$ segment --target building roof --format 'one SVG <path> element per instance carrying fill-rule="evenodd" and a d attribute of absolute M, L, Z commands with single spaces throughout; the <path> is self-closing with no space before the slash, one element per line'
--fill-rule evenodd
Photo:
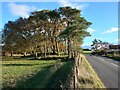
<path fill-rule="evenodd" d="M 2 46 L 4 46 L 4 44 L 0 44 L 0 48 Z"/>
<path fill-rule="evenodd" d="M 120 49 L 120 45 L 109 45 L 109 49 Z"/>

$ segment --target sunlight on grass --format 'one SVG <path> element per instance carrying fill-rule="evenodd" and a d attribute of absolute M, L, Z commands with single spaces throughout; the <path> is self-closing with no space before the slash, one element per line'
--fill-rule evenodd
<path fill-rule="evenodd" d="M 61 57 L 61 61 L 58 61 L 57 58 L 52 58 L 49 60 L 28 60 L 20 58 L 21 59 L 16 59 L 8 57 L 3 57 L 2 68 L 3 66 L 3 77 L 2 75 L 3 81 L 3 87 L 6 88 L 12 87 L 21 88 L 60 88 L 60 81 L 64 86 L 66 83 L 67 78 L 71 71 L 74 64 L 74 62 L 73 60 L 69 61 L 67 59 L 66 60 L 64 55 L 62 59 Z"/>
<path fill-rule="evenodd" d="M 22 80 L 23 77 L 24 79 L 30 77 L 31 77 L 39 71 L 43 69 L 48 66 L 54 65 L 56 62 L 55 60 L 47 60 L 49 61 L 41 60 L 29 60 L 15 59 L 8 57 L 10 58 L 4 57 L 3 58 L 2 67 L 3 73 L 2 71 L 3 77 L 2 75 L 3 81 L 3 86 L 6 87 L 14 87 L 16 85 L 17 81 Z"/>
<path fill-rule="evenodd" d="M 84 54 L 91 54 L 93 52 L 91 51 L 83 51 Z"/>

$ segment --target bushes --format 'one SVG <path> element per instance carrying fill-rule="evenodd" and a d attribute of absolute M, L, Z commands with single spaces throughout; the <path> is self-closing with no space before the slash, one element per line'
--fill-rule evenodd
<path fill-rule="evenodd" d="M 107 51 L 105 50 L 98 50 L 93 52 L 90 54 L 97 55 L 107 55 Z"/>

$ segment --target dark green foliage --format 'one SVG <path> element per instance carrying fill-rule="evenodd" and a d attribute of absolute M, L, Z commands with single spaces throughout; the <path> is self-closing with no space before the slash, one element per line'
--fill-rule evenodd
<path fill-rule="evenodd" d="M 3 43 L 5 44 L 3 48 L 4 51 L 11 53 L 11 57 L 13 53 L 24 53 L 25 57 L 27 52 L 28 53 L 31 54 L 29 53 L 36 54 L 33 56 L 38 57 L 38 53 L 40 53 L 44 54 L 44 58 L 46 58 L 47 55 L 46 54 L 51 52 L 54 54 L 60 55 L 60 51 L 64 51 L 65 48 L 63 47 L 68 46 L 68 48 L 66 48 L 68 51 L 68 55 L 69 59 L 71 58 L 70 55 L 72 52 L 76 50 L 76 48 L 81 47 L 79 46 L 83 43 L 83 39 L 87 36 L 90 36 L 89 32 L 86 31 L 86 30 L 92 23 L 87 21 L 84 17 L 81 17 L 80 13 L 81 11 L 77 9 L 69 7 L 60 7 L 60 8 L 52 10 L 46 10 L 36 11 L 32 12 L 29 18 L 20 18 L 14 21 L 9 21 L 5 26 L 3 30 Z M 69 43 L 64 43 L 67 42 Z M 61 46 L 62 48 L 59 47 Z"/>

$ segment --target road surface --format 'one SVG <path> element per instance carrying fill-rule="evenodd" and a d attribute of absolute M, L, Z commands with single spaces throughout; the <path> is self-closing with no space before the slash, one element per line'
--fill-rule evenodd
<path fill-rule="evenodd" d="M 92 66 L 93 68 L 96 72 L 101 80 L 104 84 L 106 88 L 118 88 L 118 72 L 119 64 L 120 62 L 116 61 L 112 59 L 106 58 L 107 57 L 93 56 L 92 54 L 92 56 L 88 54 L 86 55 L 85 55 L 87 59 Z"/>

